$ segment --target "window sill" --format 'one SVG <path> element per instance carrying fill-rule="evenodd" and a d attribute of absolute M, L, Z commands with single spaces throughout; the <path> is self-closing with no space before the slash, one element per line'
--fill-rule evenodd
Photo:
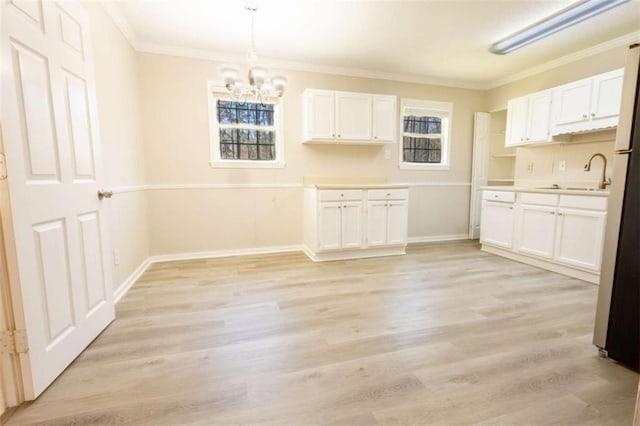
<path fill-rule="evenodd" d="M 449 170 L 450 166 L 447 164 L 431 164 L 409 163 L 400 163 L 398 167 L 402 170 L 421 170 L 426 171 Z"/>
<path fill-rule="evenodd" d="M 284 168 L 286 164 L 282 161 L 254 161 L 232 160 L 228 161 L 222 160 L 215 160 L 208 162 L 212 168 L 245 169 L 269 169 Z"/>

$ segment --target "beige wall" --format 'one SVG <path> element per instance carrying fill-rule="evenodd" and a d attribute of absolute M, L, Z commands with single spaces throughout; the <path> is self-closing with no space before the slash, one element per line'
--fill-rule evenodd
<path fill-rule="evenodd" d="M 304 176 L 329 177 L 382 176 L 391 181 L 446 186 L 417 186 L 410 189 L 410 237 L 433 237 L 467 234 L 468 228 L 469 185 L 471 168 L 473 113 L 485 109 L 485 92 L 306 72 L 281 71 L 290 79 L 284 100 L 285 154 L 286 167 L 282 169 L 214 169 L 209 166 L 209 132 L 206 83 L 219 78 L 220 64 L 210 61 L 144 53 L 139 56 L 140 83 L 148 183 L 152 185 L 173 184 L 301 184 Z M 302 192 L 301 188 L 271 189 L 161 189 L 150 191 L 148 196 L 152 254 L 161 254 L 302 244 Z M 401 97 L 453 102 L 451 169 L 444 171 L 410 171 L 398 170 L 398 145 L 383 147 L 376 146 L 302 145 L 302 93 L 305 88 L 314 88 L 388 94 Z M 391 149 L 391 160 L 384 160 L 385 149 Z"/>
<path fill-rule="evenodd" d="M 108 187 L 142 185 L 146 182 L 143 139 L 139 99 L 137 54 L 98 3 L 88 2 L 84 4 L 90 15 L 100 130 L 106 181 Z M 117 193 L 112 199 L 104 201 L 108 203 L 109 237 L 112 248 L 120 251 L 120 264 L 113 267 L 114 290 L 118 288 L 126 279 L 149 255 L 146 203 L 146 196 L 144 192 Z"/>

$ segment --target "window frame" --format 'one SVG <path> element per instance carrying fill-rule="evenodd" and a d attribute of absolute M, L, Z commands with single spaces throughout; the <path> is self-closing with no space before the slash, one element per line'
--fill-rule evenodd
<path fill-rule="evenodd" d="M 246 160 L 222 159 L 220 149 L 220 131 L 221 127 L 218 121 L 218 108 L 217 104 L 218 100 L 233 101 L 229 95 L 227 95 L 227 91 L 222 82 L 208 81 L 207 86 L 209 131 L 210 135 L 209 140 L 210 156 L 209 163 L 212 168 L 255 168 L 260 169 L 281 168 L 285 168 L 284 153 L 283 98 L 276 104 L 274 104 L 274 125 L 272 128 L 275 133 L 275 160 Z M 254 130 L 261 126 L 247 125 L 239 125 L 238 128 L 243 128 Z"/>
<path fill-rule="evenodd" d="M 400 112 L 398 145 L 399 159 L 399 169 L 406 170 L 449 170 L 450 165 L 451 138 L 453 110 L 453 103 L 436 101 L 413 99 L 408 99 L 402 98 L 400 105 Z M 405 112 L 406 108 L 421 109 L 447 115 L 442 121 L 441 128 L 441 159 L 440 163 L 428 163 L 404 162 L 404 122 Z"/>

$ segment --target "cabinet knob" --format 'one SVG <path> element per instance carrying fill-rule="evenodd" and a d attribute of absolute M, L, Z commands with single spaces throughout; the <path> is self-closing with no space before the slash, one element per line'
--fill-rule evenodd
<path fill-rule="evenodd" d="M 334 139 L 336 135 L 334 134 L 332 134 L 332 136 Z"/>
<path fill-rule="evenodd" d="M 338 138 L 341 138 L 341 136 L 342 135 L 338 134 Z"/>
<path fill-rule="evenodd" d="M 582 117 L 586 119 L 587 118 L 587 114 L 583 114 Z"/>
<path fill-rule="evenodd" d="M 596 113 L 591 113 L 591 116 L 594 117 L 596 116 Z"/>
<path fill-rule="evenodd" d="M 342 192 L 341 197 L 344 197 L 344 193 L 343 194 Z"/>
<path fill-rule="evenodd" d="M 374 139 L 377 139 L 377 136 L 374 136 Z"/>

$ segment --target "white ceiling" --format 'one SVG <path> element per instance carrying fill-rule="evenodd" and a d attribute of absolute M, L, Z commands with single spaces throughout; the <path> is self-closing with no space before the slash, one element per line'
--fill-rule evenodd
<path fill-rule="evenodd" d="M 333 70 L 347 74 L 376 76 L 413 81 L 437 82 L 465 87 L 490 87 L 509 80 L 531 69 L 604 43 L 600 48 L 640 38 L 640 0 L 634 0 L 514 52 L 501 56 L 489 53 L 487 49 L 494 42 L 571 4 L 571 0 L 451 1 L 401 1 L 259 0 L 255 28 L 258 55 L 266 65 L 297 69 Z M 183 54 L 213 58 L 242 65 L 249 42 L 249 15 L 244 9 L 246 2 L 242 0 L 128 0 L 107 2 L 107 9 L 136 48 L 140 50 Z"/>

